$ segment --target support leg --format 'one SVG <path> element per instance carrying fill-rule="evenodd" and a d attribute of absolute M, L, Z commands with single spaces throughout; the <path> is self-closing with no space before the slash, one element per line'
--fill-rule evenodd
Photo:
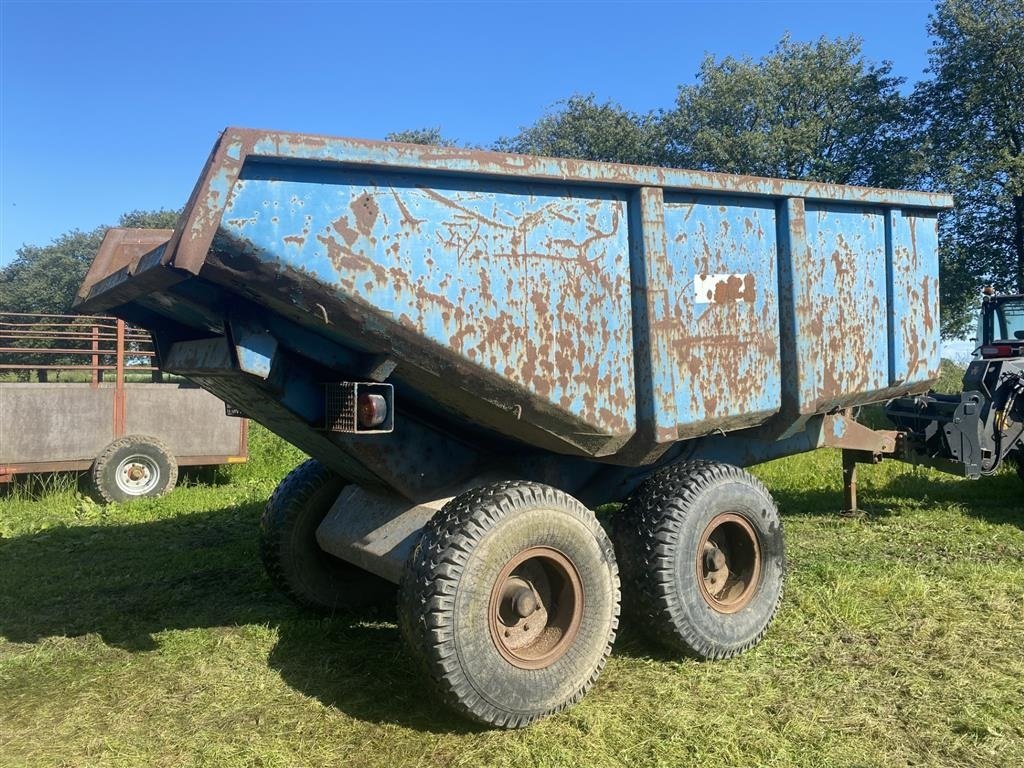
<path fill-rule="evenodd" d="M 842 514 L 847 515 L 856 515 L 859 511 L 857 507 L 857 471 L 856 452 L 849 450 L 842 450 L 842 456 L 844 491 L 844 506 Z"/>

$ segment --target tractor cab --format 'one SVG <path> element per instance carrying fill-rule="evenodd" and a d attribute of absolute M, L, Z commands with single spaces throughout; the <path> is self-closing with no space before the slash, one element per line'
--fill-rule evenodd
<path fill-rule="evenodd" d="M 1024 357 L 1024 295 L 998 295 L 990 288 L 985 291 L 978 323 L 977 341 L 979 345 L 976 352 L 977 359 L 996 359 L 1016 357 Z"/>

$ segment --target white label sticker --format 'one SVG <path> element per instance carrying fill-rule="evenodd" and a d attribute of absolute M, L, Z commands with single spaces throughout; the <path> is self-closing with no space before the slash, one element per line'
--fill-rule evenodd
<path fill-rule="evenodd" d="M 717 303 L 724 303 L 732 301 L 754 302 L 756 297 L 756 287 L 753 273 L 718 273 L 707 275 L 696 275 L 694 281 L 695 296 L 694 300 L 696 304 Z"/>

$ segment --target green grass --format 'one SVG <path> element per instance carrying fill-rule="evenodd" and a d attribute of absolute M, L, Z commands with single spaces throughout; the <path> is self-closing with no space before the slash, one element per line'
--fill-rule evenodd
<path fill-rule="evenodd" d="M 0 503 L 0 765 L 221 766 L 479 766 L 799 766 L 1024 765 L 1024 486 L 1010 473 L 975 484 L 890 463 L 861 470 L 862 518 L 840 519 L 839 455 L 827 450 L 757 468 L 779 501 L 787 531 L 789 572 L 784 606 L 762 645 L 731 662 L 701 663 L 667 656 L 626 623 L 604 675 L 579 707 L 521 732 L 478 730 L 439 708 L 416 673 L 388 610 L 324 619 L 308 614 L 277 595 L 261 571 L 256 550 L 256 524 L 265 498 L 300 455 L 257 428 L 251 464 L 192 479 L 164 500 L 103 508 L 83 499 L 70 481 L 20 485 Z"/>

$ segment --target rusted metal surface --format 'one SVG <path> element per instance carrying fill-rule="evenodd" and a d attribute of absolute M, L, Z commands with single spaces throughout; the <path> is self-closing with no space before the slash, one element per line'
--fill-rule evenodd
<path fill-rule="evenodd" d="M 145 255 L 164 245 L 173 234 L 173 230 L 163 229 L 121 228 L 111 228 L 107 232 L 79 291 L 79 296 L 85 297 L 92 287 L 101 281 L 119 273 L 130 274 L 136 269 L 141 258 Z"/>
<path fill-rule="evenodd" d="M 801 402 L 805 411 L 820 412 L 847 405 L 851 397 L 885 390 L 889 384 L 887 358 L 888 338 L 886 295 L 886 255 L 884 218 L 880 210 L 857 207 L 840 208 L 831 204 L 808 204 L 805 208 L 805 259 L 794 272 L 794 289 L 800 359 L 798 363 L 805 373 L 805 385 L 801 392 Z"/>
<path fill-rule="evenodd" d="M 857 487 L 857 455 L 855 451 L 849 450 L 842 450 L 842 462 L 844 497 L 843 514 L 852 515 L 858 513 Z"/>
<path fill-rule="evenodd" d="M 824 416 L 822 427 L 822 446 L 865 452 L 878 455 L 891 454 L 895 451 L 899 433 L 895 430 L 875 430 L 860 424 L 848 410 L 844 413 L 829 414 Z"/>
<path fill-rule="evenodd" d="M 93 464 L 93 459 L 44 462 L 27 462 L 4 464 L 0 464 L 0 483 L 10 482 L 15 475 L 88 470 Z M 237 453 L 225 454 L 193 455 L 180 455 L 175 457 L 178 466 L 206 466 L 224 464 L 244 463 L 248 457 L 248 451 L 247 447 Z"/>
<path fill-rule="evenodd" d="M 156 370 L 152 363 L 155 353 L 149 333 L 143 329 L 125 326 L 124 322 L 114 317 L 0 312 L 0 369 L 23 374 L 22 379 L 40 371 L 57 372 L 90 372 L 93 385 L 97 385 L 104 379 L 103 371 L 114 371 L 116 381 L 122 380 L 124 372 L 151 372 Z"/>
<path fill-rule="evenodd" d="M 267 158 L 328 164 L 342 163 L 383 169 L 429 171 L 437 173 L 621 186 L 673 188 L 698 191 L 929 208 L 952 207 L 951 197 L 939 194 L 877 189 L 691 171 L 517 155 L 471 150 L 367 141 L 356 139 L 230 128 L 221 135 L 186 206 L 185 214 L 168 246 L 165 262 L 197 273 L 202 266 L 225 209 L 231 204 L 234 188 L 244 164 L 252 158 Z"/>
<path fill-rule="evenodd" d="M 924 391 L 937 379 L 939 366 L 937 234 L 936 211 L 915 210 L 904 217 L 899 210 L 789 199 L 781 212 L 780 265 L 783 401 L 786 428 L 801 428 L 809 415 L 887 399 L 895 395 Z"/>
<path fill-rule="evenodd" d="M 124 382 L 125 362 L 125 324 L 123 320 L 118 320 L 116 324 L 115 339 L 115 369 L 113 419 L 113 429 L 115 438 L 125 435 L 126 403 Z"/>
<path fill-rule="evenodd" d="M 655 373 L 656 401 L 661 404 L 659 426 L 676 428 L 678 439 L 720 430 L 731 430 L 762 423 L 781 408 L 775 202 L 768 200 L 731 199 L 720 195 L 686 195 L 675 193 L 665 199 L 666 258 L 660 275 L 654 276 L 654 284 L 665 286 L 664 308 L 651 326 L 652 335 L 670 352 Z"/>
<path fill-rule="evenodd" d="M 532 670 L 548 667 L 563 656 L 571 647 L 580 627 L 585 597 L 580 576 L 573 562 L 560 551 L 544 546 L 534 546 L 520 552 L 503 567 L 491 589 L 488 614 L 488 628 L 493 644 L 503 658 L 515 667 Z"/>
<path fill-rule="evenodd" d="M 19 473 L 87 470 L 100 450 L 114 439 L 129 433 L 162 435 L 174 448 L 179 465 L 234 463 L 247 460 L 247 420 L 228 422 L 211 396 L 195 387 L 147 382 L 156 378 L 155 351 L 149 332 L 113 317 L 0 312 L 0 370 L 8 373 L 0 388 L 0 474 L 12 476 Z M 179 420 L 200 415 L 201 423 L 181 425 Z M 128 383 L 141 377 L 148 383 Z"/>
<path fill-rule="evenodd" d="M 709 521 L 698 543 L 696 551 L 696 571 L 699 590 L 706 603 L 718 613 L 730 614 L 738 612 L 749 603 L 758 590 L 762 565 L 762 553 L 759 538 L 749 521 L 742 515 L 730 512 L 717 515 Z"/>
<path fill-rule="evenodd" d="M 636 463 L 643 463 L 656 459 L 678 436 L 674 411 L 666 409 L 673 407 L 672 389 L 665 387 L 664 373 L 671 364 L 672 352 L 667 334 L 653 332 L 654 327 L 665 328 L 670 325 L 665 268 L 667 264 L 664 205 L 664 192 L 658 187 L 642 187 L 633 193 L 630 206 L 630 284 L 634 329 L 633 348 L 637 409 L 637 431 L 632 440 L 624 447 L 623 454 Z"/>
<path fill-rule="evenodd" d="M 0 464 L 0 482 L 8 482 L 17 474 L 42 473 L 73 471 L 81 471 L 89 469 L 94 461 L 86 460 L 4 463 Z"/>
<path fill-rule="evenodd" d="M 889 311 L 890 341 L 889 377 L 892 385 L 937 379 L 939 373 L 941 354 L 939 331 L 939 277 L 937 225 L 935 212 L 889 210 L 887 214 L 887 242 L 890 261 L 890 279 L 891 283 Z"/>
<path fill-rule="evenodd" d="M 393 442 L 339 443 L 316 431 L 323 422 L 322 384 L 332 381 L 388 380 L 409 408 L 417 437 L 454 456 L 477 449 L 485 460 L 497 441 L 509 441 L 519 449 L 641 467 L 686 451 L 678 442 L 693 439 L 692 451 L 722 452 L 727 433 L 745 444 L 724 452 L 751 459 L 819 446 L 832 425 L 821 418 L 840 409 L 927 389 L 938 371 L 936 213 L 952 203 L 948 196 L 228 128 L 215 146 L 171 239 L 110 275 L 97 265 L 82 293 L 84 308 L 109 307 L 154 328 L 176 348 L 175 366 L 338 470 L 412 497 L 433 459 L 410 445 L 398 413 Z M 554 474 L 586 476 L 593 468 L 569 463 Z M 476 471 L 460 457 L 462 472 Z"/>
<path fill-rule="evenodd" d="M 473 366 L 493 374 L 506 388 L 519 389 L 542 406 L 557 408 L 611 445 L 623 443 L 634 431 L 635 410 L 626 194 L 611 191 L 484 180 L 452 182 L 437 178 L 428 186 L 408 175 L 386 176 L 376 172 L 292 172 L 289 179 L 266 178 L 272 169 L 247 169 L 235 185 L 220 228 L 221 251 L 244 250 L 255 263 L 223 258 L 221 263 L 239 268 L 239 281 L 249 272 L 286 269 L 303 274 L 353 304 L 371 308 L 377 323 L 396 324 Z M 311 194 L 309 185 L 326 185 L 330 195 Z"/>

